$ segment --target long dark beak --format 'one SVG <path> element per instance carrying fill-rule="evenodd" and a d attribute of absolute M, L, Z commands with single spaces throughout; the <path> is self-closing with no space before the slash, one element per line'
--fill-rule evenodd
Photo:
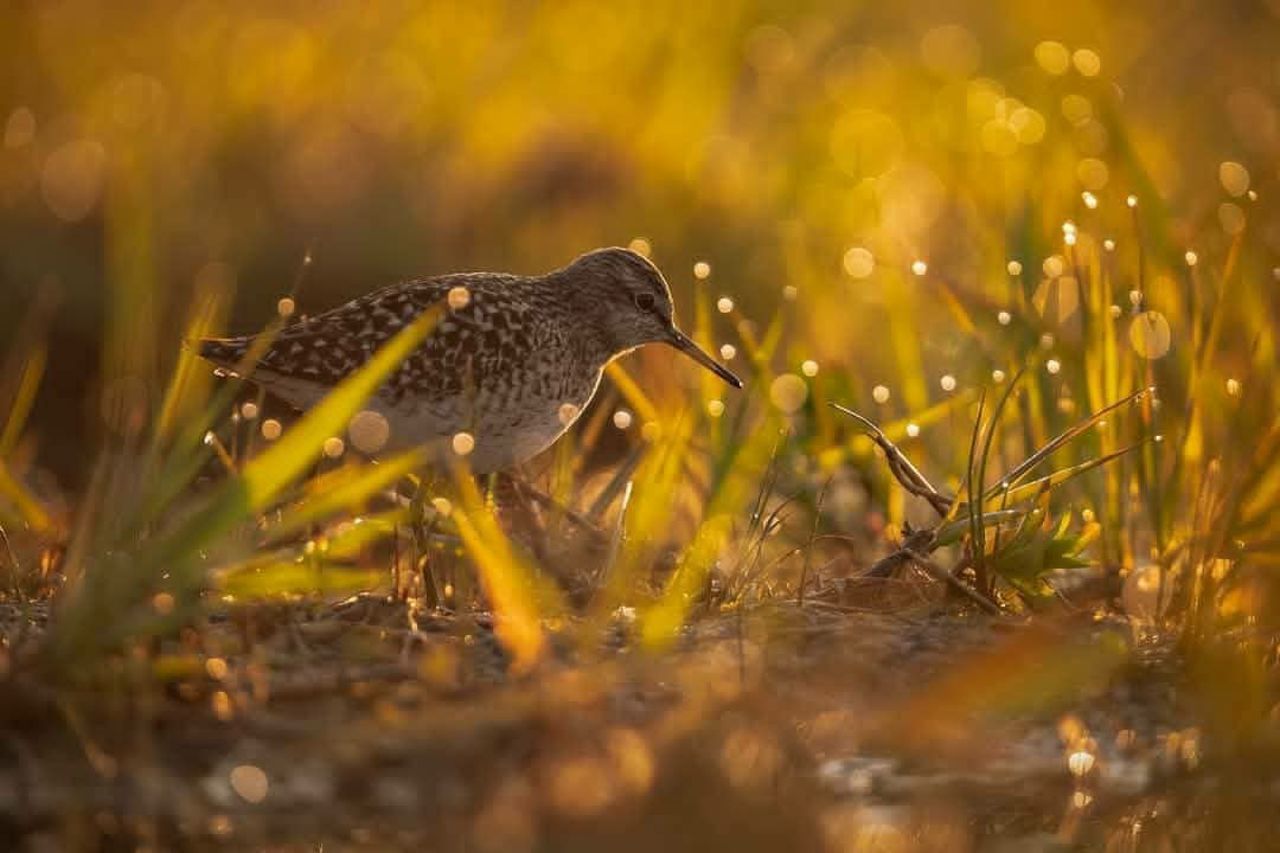
<path fill-rule="evenodd" d="M 678 329 L 672 328 L 669 337 L 666 342 L 687 355 L 735 388 L 739 389 L 743 388 L 743 382 L 735 374 L 719 363 L 710 355 L 703 350 L 690 338 Z"/>

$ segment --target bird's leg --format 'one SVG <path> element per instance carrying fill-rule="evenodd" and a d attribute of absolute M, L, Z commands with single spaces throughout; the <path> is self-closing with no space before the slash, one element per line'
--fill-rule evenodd
<path fill-rule="evenodd" d="M 516 478 L 514 475 L 510 475 L 512 484 L 520 495 L 527 500 L 530 506 L 540 505 L 549 509 L 569 521 L 595 539 L 606 541 L 608 537 L 590 518 L 557 501 L 554 497 L 542 491 L 527 481 Z"/>
<path fill-rule="evenodd" d="M 428 521 L 425 510 L 429 481 L 425 478 L 418 478 L 415 483 L 415 488 L 410 503 L 410 524 L 415 546 L 415 564 L 418 568 L 423 598 L 431 609 L 437 609 L 441 603 L 439 591 L 432 569 L 432 557 L 430 553 L 430 539 L 434 532 L 438 517 L 434 512 Z"/>
<path fill-rule="evenodd" d="M 527 532 L 523 538 L 532 550 L 539 565 L 546 565 L 548 556 L 547 539 L 547 528 L 537 503 L 530 497 L 535 488 L 514 474 L 507 473 L 501 476 L 508 488 L 504 490 L 511 495 L 511 520 L 512 532 L 518 535 L 522 532 Z"/>

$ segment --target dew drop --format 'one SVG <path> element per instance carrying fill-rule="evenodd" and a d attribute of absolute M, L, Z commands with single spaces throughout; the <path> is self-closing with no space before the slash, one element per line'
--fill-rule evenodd
<path fill-rule="evenodd" d="M 1095 761 L 1095 757 L 1090 753 L 1086 751 L 1078 751 L 1071 754 L 1068 759 L 1068 767 L 1073 776 L 1081 777 L 1087 775 L 1093 768 Z"/>
<path fill-rule="evenodd" d="M 558 410 L 558 418 L 561 424 L 566 427 L 570 426 L 577 418 L 580 412 L 580 407 L 570 402 L 566 402 L 561 404 Z"/>
<path fill-rule="evenodd" d="M 475 445 L 475 439 L 469 432 L 458 432 L 452 437 L 451 444 L 453 452 L 459 456 L 466 456 L 473 452 Z"/>
<path fill-rule="evenodd" d="M 734 303 L 733 299 L 727 296 L 721 296 L 717 302 L 717 310 L 723 314 L 728 314 L 734 310 Z"/>
<path fill-rule="evenodd" d="M 876 385 L 872 390 L 872 397 L 876 403 L 883 404 L 889 400 L 891 395 L 889 388 L 883 385 Z"/>
<path fill-rule="evenodd" d="M 452 288 L 448 291 L 447 300 L 449 308 L 455 311 L 463 309 L 469 304 L 471 297 L 469 289 L 463 286 L 457 286 Z"/>
<path fill-rule="evenodd" d="M 612 422 L 615 427 L 620 430 L 626 430 L 632 425 L 633 417 L 631 412 L 625 409 L 618 409 L 613 413 Z"/>

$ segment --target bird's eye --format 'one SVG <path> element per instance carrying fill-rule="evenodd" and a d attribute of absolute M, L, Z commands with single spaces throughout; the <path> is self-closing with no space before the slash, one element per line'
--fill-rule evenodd
<path fill-rule="evenodd" d="M 655 304 L 655 297 L 649 293 L 639 293 L 634 296 L 635 305 L 642 310 L 651 310 Z"/>

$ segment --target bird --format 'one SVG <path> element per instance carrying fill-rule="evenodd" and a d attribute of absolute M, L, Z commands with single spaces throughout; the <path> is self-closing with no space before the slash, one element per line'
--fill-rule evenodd
<path fill-rule="evenodd" d="M 400 330 L 436 304 L 449 306 L 424 342 L 395 369 L 365 406 L 386 422 L 380 453 L 429 446 L 439 455 L 463 452 L 473 473 L 482 474 L 515 468 L 548 448 L 572 426 L 596 394 L 606 365 L 645 344 L 660 343 L 676 348 L 735 388 L 743 388 L 741 379 L 706 352 L 675 324 L 672 293 L 660 270 L 649 259 L 631 249 L 612 247 L 586 252 L 558 270 L 533 276 L 488 272 L 465 272 L 405 281 L 391 285 L 285 327 L 270 341 L 252 368 L 241 364 L 255 343 L 255 336 L 201 339 L 196 352 L 225 374 L 243 370 L 247 379 L 294 408 L 305 411 L 366 362 Z"/>

